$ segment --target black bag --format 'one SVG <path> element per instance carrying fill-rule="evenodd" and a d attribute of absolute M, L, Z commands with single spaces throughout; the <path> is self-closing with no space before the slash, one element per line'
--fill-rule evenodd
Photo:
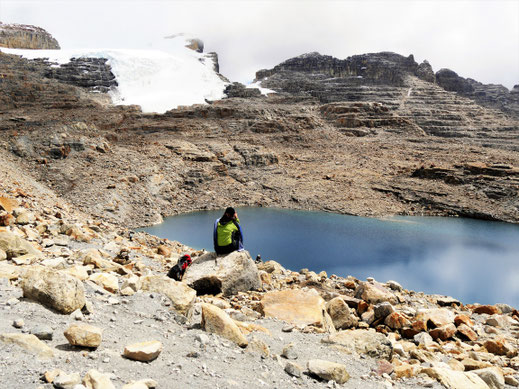
<path fill-rule="evenodd" d="M 173 279 L 177 281 L 181 281 L 185 272 L 187 268 L 192 262 L 191 257 L 188 255 L 184 255 L 178 260 L 177 264 L 172 267 L 169 271 L 167 275 L 168 277 Z"/>

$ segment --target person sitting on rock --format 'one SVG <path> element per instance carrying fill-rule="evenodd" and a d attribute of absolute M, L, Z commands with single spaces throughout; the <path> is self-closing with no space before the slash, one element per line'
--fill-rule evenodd
<path fill-rule="evenodd" d="M 233 207 L 228 207 L 225 211 L 223 216 L 215 221 L 213 235 L 214 247 L 215 251 L 218 255 L 227 254 L 237 250 L 239 251 L 243 250 L 243 235 L 237 214 Z"/>

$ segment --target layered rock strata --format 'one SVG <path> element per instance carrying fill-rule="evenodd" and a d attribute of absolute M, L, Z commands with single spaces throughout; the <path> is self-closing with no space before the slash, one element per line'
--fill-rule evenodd
<path fill-rule="evenodd" d="M 55 38 L 45 30 L 42 28 L 30 25 L 18 24 L 5 24 L 0 21 L 0 47 L 27 49 L 60 49 L 59 44 Z"/>
<path fill-rule="evenodd" d="M 510 173 L 519 167 L 518 122 L 501 111 L 487 108 L 408 73 L 406 87 L 383 85 L 357 86 L 352 100 L 324 104 L 309 95 L 282 93 L 251 98 L 230 98 L 210 104 L 179 108 L 162 115 L 142 114 L 137 107 L 114 107 L 93 99 L 102 94 L 86 94 L 82 89 L 46 78 L 38 64 L 10 55 L 0 54 L 5 76 L 0 86 L 0 144 L 2 156 L 85 212 L 131 226 L 141 226 L 161 221 L 163 216 L 191 210 L 225 208 L 228 204 L 313 209 L 369 216 L 396 214 L 469 216 L 493 220 L 518 221 L 517 182 L 512 174 L 489 174 L 497 166 Z M 446 169 L 454 179 L 446 179 L 436 175 L 414 173 L 423 169 Z M 469 166 L 481 165 L 484 173 L 475 174 Z"/>

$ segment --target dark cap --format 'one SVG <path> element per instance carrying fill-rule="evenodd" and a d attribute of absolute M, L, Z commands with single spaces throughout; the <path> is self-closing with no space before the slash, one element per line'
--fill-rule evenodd
<path fill-rule="evenodd" d="M 234 208 L 230 207 L 228 207 L 227 209 L 226 207 L 225 214 L 230 215 L 231 215 L 231 216 L 235 214 L 235 212 Z"/>

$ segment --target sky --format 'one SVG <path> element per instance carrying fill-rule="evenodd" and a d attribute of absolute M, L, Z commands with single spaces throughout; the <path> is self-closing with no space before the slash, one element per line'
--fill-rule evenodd
<path fill-rule="evenodd" d="M 205 42 L 205 50 L 218 52 L 221 73 L 233 81 L 251 82 L 258 70 L 272 67 L 289 58 L 305 53 L 315 51 L 342 59 L 352 55 L 372 52 L 391 51 L 407 56 L 413 54 L 417 63 L 427 59 L 435 71 L 444 68 L 452 69 L 460 75 L 485 83 L 503 84 L 510 89 L 519 82 L 519 0 L 437 0 L 395 1 L 391 0 L 333 1 L 322 0 L 218 1 L 69 0 L 0 0 L 0 21 L 7 23 L 33 24 L 44 28 L 58 40 L 62 48 L 101 48 L 164 49 L 168 42 L 162 38 L 181 32 L 193 34 Z"/>

